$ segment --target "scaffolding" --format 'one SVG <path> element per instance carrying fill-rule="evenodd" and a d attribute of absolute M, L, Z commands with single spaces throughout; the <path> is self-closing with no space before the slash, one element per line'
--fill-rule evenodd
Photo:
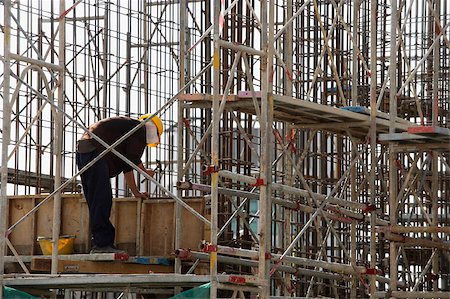
<path fill-rule="evenodd" d="M 197 1 L 193 0 L 131 1 L 7 1 L 1 2 L 2 56 L 2 152 L 0 218 L 0 284 L 13 287 L 63 291 L 70 299 L 71 291 L 117 291 L 120 297 L 126 294 L 148 294 L 159 289 L 158 298 L 165 298 L 183 289 L 211 282 L 211 298 L 450 298 L 450 124 L 449 2 L 436 0 L 403 0 Z M 58 275 L 57 241 L 61 232 L 61 211 L 64 194 L 80 194 L 79 173 L 74 160 L 76 141 L 91 123 L 110 116 L 124 115 L 136 118 L 148 112 L 161 117 L 166 125 L 160 147 L 145 152 L 146 166 L 159 169 L 154 179 L 138 170 L 141 187 L 149 190 L 152 198 L 170 198 L 175 202 L 173 248 L 175 262 L 172 274 L 130 275 Z M 22 252 L 9 240 L 15 229 L 46 202 L 53 202 L 51 275 L 30 274 L 25 258 L 37 252 Z M 183 213 L 188 212 L 204 224 L 209 235 L 198 249 L 182 248 Z M 43 196 L 19 221 L 9 224 L 9 197 L 18 195 Z M 113 182 L 114 197 L 130 196 L 121 176 Z M 187 198 L 202 198 L 206 209 L 202 214 L 188 204 Z M 6 262 L 20 262 L 22 273 L 5 273 Z M 209 263 L 207 274 L 192 274 L 201 263 Z M 115 143 L 106 150 L 114 152 Z"/>

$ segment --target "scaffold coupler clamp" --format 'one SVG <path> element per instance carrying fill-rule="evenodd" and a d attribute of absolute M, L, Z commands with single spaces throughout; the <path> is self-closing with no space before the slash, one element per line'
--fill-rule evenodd
<path fill-rule="evenodd" d="M 229 276 L 228 281 L 228 282 L 236 284 L 242 285 L 246 284 L 246 280 L 245 277 L 237 276 Z"/>
<path fill-rule="evenodd" d="M 425 274 L 425 280 L 429 282 L 436 281 L 439 279 L 439 274 L 430 273 L 426 273 L 428 274 Z"/>
<path fill-rule="evenodd" d="M 183 118 L 183 120 L 182 120 L 184 125 L 186 128 L 190 128 L 190 120 L 187 118 Z"/>
<path fill-rule="evenodd" d="M 176 249 L 173 253 L 177 258 L 184 259 L 189 259 L 191 256 L 191 250 L 189 249 L 184 249 L 180 248 L 182 249 Z"/>
<path fill-rule="evenodd" d="M 218 246 L 205 241 L 204 241 L 200 244 L 200 248 L 203 252 L 208 253 L 213 252 L 217 252 L 218 250 Z"/>
<path fill-rule="evenodd" d="M 129 254 L 127 253 L 115 253 L 114 256 L 114 260 L 119 261 L 127 261 L 129 258 Z"/>
<path fill-rule="evenodd" d="M 192 182 L 190 181 L 178 181 L 176 184 L 177 189 L 186 190 L 192 190 Z"/>
<path fill-rule="evenodd" d="M 363 213 L 368 213 L 374 211 L 376 211 L 376 206 L 372 204 L 366 204 L 366 206 L 363 210 Z"/>
<path fill-rule="evenodd" d="M 256 182 L 255 183 L 250 185 L 250 186 L 255 187 L 257 187 L 265 185 L 264 180 L 265 179 L 260 178 L 256 178 Z"/>
<path fill-rule="evenodd" d="M 203 174 L 206 176 L 207 176 L 213 173 L 217 173 L 219 170 L 218 166 L 212 165 L 208 165 L 210 166 L 205 166 L 203 170 Z"/>
<path fill-rule="evenodd" d="M 375 268 L 366 268 L 365 273 L 363 274 L 368 275 L 377 275 L 382 273 L 381 271 Z"/>

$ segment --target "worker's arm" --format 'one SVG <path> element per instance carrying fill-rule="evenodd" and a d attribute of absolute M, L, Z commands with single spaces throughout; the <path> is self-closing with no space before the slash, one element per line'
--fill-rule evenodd
<path fill-rule="evenodd" d="M 148 198 L 148 193 L 146 192 L 140 192 L 140 191 L 137 186 L 135 179 L 134 173 L 133 171 L 129 171 L 129 172 L 124 173 L 125 180 L 128 186 L 135 197 Z M 154 171 L 150 169 L 146 169 L 141 162 L 138 166 L 141 169 L 151 176 L 153 177 L 154 173 Z"/>
<path fill-rule="evenodd" d="M 138 167 L 149 175 L 149 176 L 153 177 L 155 173 L 154 170 L 150 169 L 146 169 L 143 164 L 144 163 L 140 163 L 139 165 L 138 163 Z"/>

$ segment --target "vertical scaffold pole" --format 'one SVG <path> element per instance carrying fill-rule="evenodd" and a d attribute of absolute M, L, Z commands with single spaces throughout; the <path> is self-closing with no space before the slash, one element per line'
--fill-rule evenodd
<path fill-rule="evenodd" d="M 65 52 L 65 19 L 64 15 L 65 11 L 65 0 L 59 0 L 59 51 L 58 53 L 60 70 L 58 76 L 58 95 L 57 104 L 61 112 L 64 108 L 64 84 Z M 55 110 L 54 114 L 55 128 L 54 142 L 55 152 L 55 180 L 54 184 L 56 189 L 61 185 L 62 167 L 63 134 L 63 114 L 60 112 Z M 58 242 L 60 233 L 61 215 L 61 192 L 57 192 L 54 197 L 53 215 L 52 248 L 52 260 L 51 273 L 55 275 L 58 271 Z"/>
<path fill-rule="evenodd" d="M 271 231 L 271 199 L 270 187 L 272 178 L 271 173 L 271 147 L 273 102 L 272 87 L 273 82 L 272 71 L 273 64 L 272 60 L 274 53 L 274 0 L 261 1 L 261 43 L 262 49 L 266 54 L 261 60 L 261 91 L 261 104 L 260 133 L 261 139 L 260 176 L 264 183 L 260 188 L 260 194 L 259 207 L 260 211 L 259 232 L 260 239 L 259 248 L 259 266 L 258 270 L 260 285 L 260 298 L 267 299 L 270 295 L 270 278 L 269 274 L 270 266 L 270 261 L 266 255 L 270 253 Z"/>
<path fill-rule="evenodd" d="M 11 0 L 4 0 L 4 53 L 3 96 L 3 111 L 2 134 L 1 182 L 0 189 L 0 259 L 0 290 L 3 290 L 4 284 L 3 276 L 4 274 L 4 258 L 6 251 L 6 231 L 8 215 L 7 181 L 8 177 L 8 147 L 10 142 L 11 132 L 10 128 L 11 122 L 10 88 L 10 49 L 11 27 L 11 20 L 10 16 L 11 4 Z M 0 299 L 3 299 L 3 291 L 0 291 Z"/>
<path fill-rule="evenodd" d="M 284 40 L 285 58 L 286 64 L 288 71 L 293 70 L 293 59 L 294 55 L 293 50 L 293 25 L 291 23 L 286 26 L 286 31 Z M 291 228 L 291 210 L 289 209 L 283 208 L 284 212 L 284 227 L 283 248 L 287 248 L 290 243 L 292 233 Z M 292 161 L 294 161 L 294 155 L 291 150 L 287 153 L 292 157 L 286 159 L 287 184 L 292 187 L 294 183 L 294 176 L 293 172 L 294 166 Z M 292 77 L 288 76 L 286 70 L 284 82 L 287 96 L 292 97 L 293 95 L 293 86 Z M 286 296 L 291 296 L 289 288 L 292 284 L 291 277 L 288 273 L 285 273 L 285 286 L 282 293 Z M 290 20 L 293 16 L 293 0 L 287 0 L 286 15 L 286 20 Z M 291 134 L 292 126 L 287 124 L 286 131 L 287 129 L 286 135 Z"/>
<path fill-rule="evenodd" d="M 395 133 L 395 125 L 397 114 L 397 63 L 396 46 L 397 38 L 396 40 L 397 18 L 397 0 L 391 0 L 392 13 L 391 20 L 391 25 L 390 64 L 389 72 L 390 80 L 390 90 L 391 90 L 389 99 L 390 103 L 389 107 L 390 121 L 389 133 Z M 396 152 L 394 143 L 389 143 L 389 205 L 390 225 L 396 225 L 397 223 L 397 177 Z M 391 291 L 397 291 L 397 244 L 391 240 L 390 245 L 390 277 L 391 281 L 390 286 Z"/>
<path fill-rule="evenodd" d="M 370 161 L 371 165 L 369 177 L 370 201 L 370 205 L 375 205 L 375 194 L 376 190 L 375 181 L 376 163 L 377 159 L 376 154 L 376 146 L 377 148 L 376 139 L 376 119 L 377 113 L 376 108 L 377 96 L 376 92 L 377 86 L 377 0 L 371 0 L 371 19 L 370 32 L 371 36 L 370 47 L 371 51 L 370 56 L 370 69 L 371 73 L 370 86 L 370 105 L 371 109 L 370 120 L 370 129 L 369 133 L 370 143 Z M 370 235 L 370 268 L 374 269 L 376 265 L 376 235 L 375 226 L 376 214 L 372 211 L 370 221 L 370 226 L 371 230 Z M 370 283 L 370 298 L 375 298 L 376 285 L 375 276 L 371 275 L 369 279 Z"/>
<path fill-rule="evenodd" d="M 433 76 L 432 109 L 432 122 L 433 126 L 439 126 L 438 120 L 439 108 L 438 110 L 439 86 L 440 60 L 440 42 L 437 42 L 434 47 L 433 52 Z M 432 214 L 432 226 L 438 226 L 438 211 L 439 207 L 438 200 L 438 191 L 439 187 L 438 176 L 438 167 L 439 163 L 437 151 L 432 151 L 432 182 L 431 186 Z M 432 266 L 433 275 L 434 274 L 438 275 L 440 271 L 439 268 L 440 251 L 437 251 L 437 254 L 433 257 Z M 434 0 L 435 8 L 436 13 L 434 17 L 440 16 L 440 0 Z M 439 34 L 438 24 L 439 20 L 434 20 L 435 27 L 434 38 L 437 39 Z M 433 291 L 438 291 L 438 281 L 436 278 L 433 282 Z M 432 238 L 435 242 L 439 240 L 438 233 L 433 233 Z"/>
<path fill-rule="evenodd" d="M 358 87 L 359 71 L 358 67 L 359 63 L 357 50 L 355 50 L 359 48 L 359 39 L 357 36 L 359 33 L 359 20 L 360 0 L 354 0 L 353 13 L 353 34 L 357 37 L 353 39 L 356 44 L 353 45 L 352 62 L 352 83 L 351 88 L 352 106 L 355 106 L 359 104 L 358 99 Z M 350 255 L 352 264 L 356 264 L 357 256 L 356 258 L 357 253 L 356 242 L 357 227 L 356 222 L 352 222 L 351 226 Z M 357 173 L 356 168 L 354 165 L 351 170 L 350 176 L 351 180 L 351 199 L 353 202 L 357 202 Z M 350 298 L 356 298 L 357 295 L 358 279 L 357 275 L 355 275 L 352 280 L 352 286 L 350 292 Z M 356 156 L 357 152 L 352 145 L 351 156 L 352 161 Z"/>
<path fill-rule="evenodd" d="M 179 82 L 179 89 L 182 89 L 185 85 L 185 71 L 186 33 L 186 0 L 180 0 L 180 23 L 179 54 L 180 68 L 179 75 L 180 73 Z M 183 122 L 184 106 L 183 101 L 178 101 L 178 114 L 177 137 L 177 166 L 178 164 L 177 179 L 179 182 L 183 180 L 184 167 L 183 158 Z M 175 249 L 181 248 L 181 205 L 176 202 L 175 205 Z M 181 272 L 181 260 L 177 257 L 175 260 L 175 273 L 180 274 Z M 183 194 L 181 189 L 177 189 L 177 196 L 181 199 Z"/>
<path fill-rule="evenodd" d="M 213 8 L 213 18 L 214 22 L 213 29 L 213 107 L 211 146 L 212 163 L 213 167 L 218 168 L 219 166 L 219 124 L 221 116 L 219 114 L 220 74 L 220 67 L 219 22 L 221 4 L 221 0 L 215 0 Z M 219 180 L 218 170 L 211 173 L 211 243 L 212 247 L 217 246 L 218 218 L 218 178 Z M 210 272 L 211 278 L 210 299 L 217 299 L 217 251 L 213 250 L 210 254 Z"/>

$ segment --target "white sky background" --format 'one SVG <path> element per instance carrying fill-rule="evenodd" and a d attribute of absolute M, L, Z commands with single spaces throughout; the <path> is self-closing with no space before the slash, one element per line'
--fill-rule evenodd
<path fill-rule="evenodd" d="M 66 27 L 66 62 L 70 61 L 74 54 L 81 51 L 76 60 L 68 64 L 68 70 L 73 74 L 80 90 L 76 86 L 70 76 L 66 76 L 66 99 L 71 105 L 66 105 L 66 112 L 70 115 L 76 115 L 71 106 L 76 106 L 84 125 L 88 125 L 96 120 L 92 109 L 80 108 L 85 104 L 84 96 L 89 99 L 95 97 L 90 103 L 94 108 L 97 104 L 95 96 L 105 77 L 100 60 L 94 58 L 103 53 L 102 34 L 98 32 L 103 28 L 103 20 L 98 21 L 89 21 L 87 25 L 79 21 L 75 29 L 69 21 Z M 178 65 L 171 52 L 178 54 L 178 47 L 174 45 L 170 47 L 150 48 L 152 52 L 148 55 L 150 67 L 150 101 L 147 108 L 141 87 L 143 80 L 143 70 L 137 71 L 138 63 L 144 52 L 143 48 L 133 47 L 131 51 L 132 63 L 131 77 L 138 73 L 131 91 L 131 105 L 129 109 L 137 118 L 141 113 L 154 112 L 178 91 Z M 110 76 L 126 61 L 126 32 L 132 31 L 132 45 L 144 43 L 142 23 L 137 20 L 143 1 L 132 1 L 132 21 L 128 23 L 128 16 L 124 12 L 118 19 L 115 15 L 120 1 L 116 0 L 110 4 L 110 16 L 109 28 L 111 37 L 108 44 L 111 63 L 106 77 Z M 161 6 L 150 6 L 150 18 L 149 35 L 154 33 L 150 42 L 159 43 L 176 43 L 178 39 L 177 27 L 179 23 L 177 5 L 169 5 L 164 14 Z M 43 18 L 50 19 L 50 4 L 54 4 L 54 11 L 58 11 L 59 1 L 19 1 L 20 12 L 13 8 L 13 12 L 20 21 L 20 25 L 27 31 L 33 32 L 32 39 L 34 43 L 37 39 L 37 6 L 42 3 Z M 113 78 L 107 94 L 109 115 L 123 114 L 126 110 L 126 67 L 123 67 Z M 406 48 L 410 56 L 415 58 L 410 61 L 413 69 L 427 48 L 417 44 L 424 40 L 423 28 L 418 28 L 419 23 L 411 22 L 405 29 Z M 74 173 L 74 163 L 70 160 L 73 153 L 75 142 L 82 133 L 82 130 L 71 124 L 66 130 L 65 144 L 67 159 L 64 176 L 69 177 Z M 103 16 L 105 5 L 103 1 L 93 2 L 82 2 L 66 17 L 75 17 L 90 16 Z M 24 108 L 19 117 L 23 123 L 32 118 L 37 110 L 37 104 L 29 104 L 30 90 L 23 88 L 20 93 L 19 105 Z M 10 167 L 21 169 L 35 169 L 36 152 L 21 148 L 19 155 L 28 159 L 12 159 Z M 175 132 L 171 131 L 163 136 L 163 144 L 167 145 L 163 151 L 158 151 L 158 158 L 163 161 L 174 159 L 167 151 L 177 145 Z M 12 51 L 37 59 L 36 53 L 29 49 L 27 41 L 21 36 L 19 43 L 14 36 L 11 46 Z M 45 120 L 43 124 L 42 145 L 47 146 L 50 141 L 50 109 L 47 105 L 43 113 Z M 406 20 L 419 18 L 423 2 L 417 1 L 406 1 L 406 8 L 411 7 L 410 15 L 401 15 Z M 197 25 L 189 14 L 187 20 L 191 35 L 191 45 L 199 38 L 199 32 L 194 29 Z M 48 173 L 51 159 L 49 153 L 40 157 L 44 166 L 43 173 Z M 176 120 L 176 105 L 161 117 L 167 120 Z M 190 58 L 191 76 L 195 75 L 202 67 Z M 42 25 L 46 36 L 49 39 L 52 31 L 51 23 L 47 22 Z M 28 77 L 26 81 L 37 87 L 37 78 L 35 74 Z M 418 96 L 423 95 L 426 86 L 420 84 L 416 86 Z M 16 131 L 23 132 L 24 128 L 12 128 L 12 136 L 15 141 Z M 200 13 L 200 6 L 191 6 L 193 14 Z M 282 19 L 282 10 L 277 9 L 276 20 Z M 95 43 L 87 43 L 97 33 L 99 37 Z M 103 90 L 98 93 L 98 98 L 102 107 Z M 43 54 L 49 50 L 48 42 L 44 42 Z M 0 38 L 0 52 L 3 56 L 3 38 Z M 25 143 L 33 143 L 34 131 Z M 0 23 L 3 24 L 3 11 L 0 11 Z M 343 9 L 343 15 L 347 19 L 348 9 Z M 257 61 L 255 77 L 258 77 L 259 67 Z M 361 19 L 370 12 L 361 11 Z M 173 127 L 177 123 L 166 123 L 166 127 Z M 258 1 L 254 10 L 259 14 L 259 6 Z M 306 51 L 310 44 L 304 42 L 303 46 Z M 276 25 L 275 32 L 280 29 L 282 25 Z M 66 1 L 67 8 L 71 6 L 71 1 Z M 194 52 L 192 57 L 202 54 L 199 52 Z M 100 3 L 96 6 L 84 4 Z M 54 55 L 54 64 L 58 58 Z M 12 20 L 13 27 L 18 27 Z M 48 56 L 45 61 L 52 61 Z M 343 46 L 351 48 L 351 44 Z M 389 7 L 384 12 L 389 13 Z M 1 72 L 4 65 L 0 65 Z M 282 73 L 282 69 L 276 71 Z M 260 46 L 255 44 L 256 49 Z M 312 73 L 313 69 L 307 71 Z M 383 67 L 380 63 L 379 68 Z M 79 102 L 75 103 L 76 98 Z"/>
<path fill-rule="evenodd" d="M 150 66 L 149 70 L 150 102 L 146 104 L 142 87 L 143 81 L 143 69 L 138 70 L 138 64 L 144 54 L 143 48 L 131 47 L 131 75 L 132 85 L 130 107 L 126 105 L 126 67 L 119 68 L 126 62 L 126 32 L 131 31 L 131 45 L 143 44 L 143 34 L 142 23 L 135 18 L 129 23 L 126 12 L 119 15 L 115 14 L 118 8 L 116 4 L 110 4 L 110 15 L 109 28 L 111 37 L 108 44 L 111 63 L 106 77 L 111 79 L 107 95 L 108 107 L 107 115 L 123 115 L 128 110 L 132 112 L 132 117 L 138 117 L 142 114 L 157 111 L 178 89 L 178 67 L 172 55 L 165 49 L 149 48 L 151 52 L 148 56 Z M 67 70 L 73 75 L 78 87 L 70 76 L 66 75 L 65 86 L 66 101 L 65 110 L 71 116 L 75 116 L 77 112 L 82 112 L 77 120 L 83 122 L 86 127 L 96 120 L 93 110 L 81 107 L 85 104 L 84 97 L 91 99 L 90 105 L 103 107 L 103 90 L 98 92 L 105 76 L 100 59 L 94 59 L 103 53 L 103 35 L 104 20 L 97 21 L 91 20 L 87 25 L 79 21 L 74 29 L 72 21 L 66 24 L 66 62 L 70 62 L 75 53 L 79 53 L 77 58 L 67 65 Z M 13 13 L 19 20 L 20 26 L 29 33 L 35 47 L 37 47 L 38 3 L 34 2 L 23 11 L 23 0 L 20 12 L 13 8 Z M 69 160 L 65 159 L 64 176 L 71 177 L 75 170 L 72 158 L 76 141 L 84 131 L 66 120 L 66 125 L 64 145 L 66 155 Z M 21 108 L 19 117 L 23 123 L 29 122 L 37 111 L 37 104 L 30 103 L 29 95 L 33 92 L 22 86 L 17 103 Z M 23 34 L 17 40 L 17 24 L 12 20 L 13 33 L 11 47 L 11 53 L 18 53 L 39 60 L 38 55 L 32 50 Z M 36 151 L 20 147 L 18 155 L 28 159 L 11 159 L 8 167 L 34 171 L 36 160 Z M 174 43 L 179 35 L 175 30 L 176 19 L 166 26 L 160 25 L 160 30 L 167 30 L 161 34 L 155 34 L 150 42 L 157 43 L 165 42 Z M 51 133 L 50 125 L 51 111 L 49 105 L 42 111 L 43 119 L 42 146 L 49 146 Z M 105 15 L 103 3 L 98 8 L 91 6 L 84 6 L 82 2 L 76 8 L 76 17 Z M 43 53 L 46 62 L 58 63 L 57 53 L 51 58 L 49 52 L 50 48 L 48 42 L 43 41 Z M 57 29 L 56 23 L 44 22 L 42 28 L 46 38 L 50 40 L 51 32 Z M 43 165 L 42 173 L 50 173 L 49 165 L 52 158 L 49 153 L 40 157 Z M 41 9 L 43 19 L 50 19 L 50 1 L 43 1 Z M 163 134 L 162 144 L 176 145 L 176 134 Z M 24 128 L 12 126 L 12 144 L 24 132 Z M 177 109 L 175 105 L 160 116 L 165 120 L 172 120 Z M 36 73 L 30 73 L 25 80 L 36 89 L 38 85 Z M 165 158 L 166 151 L 158 150 L 158 158 L 164 161 L 171 157 Z M 30 138 L 25 139 L 25 143 L 32 144 L 36 134 L 34 128 Z M 3 24 L 3 6 L 0 6 L 0 23 Z M 154 14 L 160 15 L 159 7 L 152 7 Z M 54 11 L 59 11 L 57 1 L 53 1 Z M 3 35 L 0 41 L 1 55 L 3 55 Z M 137 6 L 132 9 L 132 14 L 138 15 Z M 171 51 L 178 52 L 177 46 L 173 45 Z M 166 128 L 173 126 L 172 122 L 166 122 Z M 16 83 L 12 78 L 10 86 L 15 87 Z M 66 16 L 70 18 L 74 17 L 73 11 Z M 59 45 L 57 36 L 54 44 Z M 49 81 L 52 76 L 46 72 Z M 150 25 L 150 30 L 154 29 L 155 25 Z M 19 73 L 25 68 L 23 63 Z M 156 150 L 150 155 L 154 158 Z M 89 42 L 94 36 L 95 42 Z M 100 101 L 96 102 L 96 94 Z M 18 71 L 13 67 L 13 73 Z M 72 4 L 67 3 L 67 8 Z M 0 70 L 4 69 L 2 64 Z M 90 59 L 89 55 L 95 58 Z"/>

